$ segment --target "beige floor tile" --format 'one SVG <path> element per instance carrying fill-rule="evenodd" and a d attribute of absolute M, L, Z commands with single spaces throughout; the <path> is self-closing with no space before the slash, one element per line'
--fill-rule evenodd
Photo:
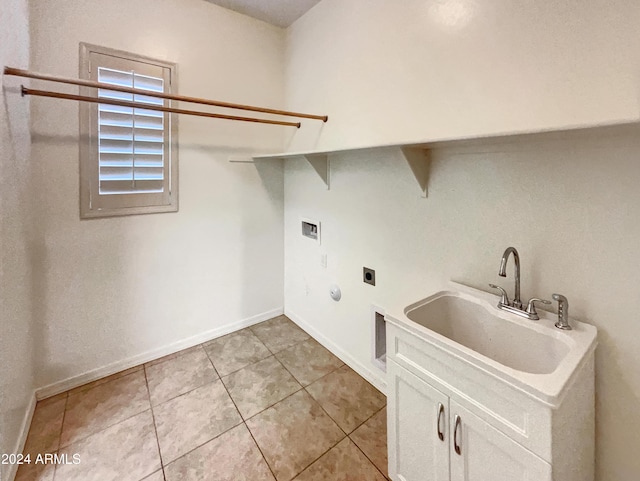
<path fill-rule="evenodd" d="M 272 354 L 261 341 L 252 333 L 250 329 L 244 329 L 212 341 L 204 345 L 205 350 L 211 359 L 220 376 L 225 376 L 234 372 L 240 369 L 270 356 Z"/>
<path fill-rule="evenodd" d="M 51 464 L 36 464 L 38 454 L 55 454 L 59 446 L 62 425 L 67 396 L 66 392 L 38 402 L 36 406 L 23 452 L 23 454 L 30 456 L 30 464 L 19 465 L 15 481 L 53 481 L 55 466 Z"/>
<path fill-rule="evenodd" d="M 203 348 L 199 347 L 186 354 L 172 358 L 164 362 L 145 367 L 152 406 L 156 405 L 208 383 L 215 381 L 218 376 Z"/>
<path fill-rule="evenodd" d="M 141 481 L 165 481 L 165 478 L 162 470 L 160 470 L 145 478 Z"/>
<path fill-rule="evenodd" d="M 35 464 L 32 457 L 32 463 L 19 466 L 15 480 L 16 481 L 53 481 L 54 477 L 55 466 L 52 464 Z"/>
<path fill-rule="evenodd" d="M 351 433 L 350 437 L 353 441 L 385 476 L 388 476 L 387 441 L 387 429 L 386 406 L 373 416 L 353 432 Z"/>
<path fill-rule="evenodd" d="M 161 468 L 160 460 L 151 411 L 148 410 L 66 447 L 60 450 L 59 454 L 66 455 L 71 461 L 74 455 L 78 455 L 80 460 L 79 464 L 63 464 L 56 466 L 55 481 L 85 481 L 89 480 L 110 481 L 138 481 Z"/>
<path fill-rule="evenodd" d="M 74 394 L 85 392 L 92 388 L 113 380 L 118 379 L 134 372 L 142 370 L 144 366 L 140 365 L 134 367 L 97 380 L 83 385 L 73 389 L 69 391 L 69 395 Z"/>
<path fill-rule="evenodd" d="M 336 481 L 385 481 L 385 478 L 348 437 L 315 462 L 295 479 L 297 481 L 323 481 L 327 480 Z"/>
<path fill-rule="evenodd" d="M 165 466 L 172 461 L 201 445 L 242 422 L 241 418 L 222 383 L 217 380 L 157 406 L 153 407 L 159 443 L 163 462 Z"/>
<path fill-rule="evenodd" d="M 251 327 L 252 332 L 262 341 L 271 352 L 276 353 L 293 345 L 306 340 L 310 337 L 306 333 L 285 316 L 280 316 Z"/>
<path fill-rule="evenodd" d="M 259 362 L 242 369 L 222 379 L 238 409 L 245 420 L 256 414 L 302 388 L 301 386 L 282 365 L 276 358 L 272 356 Z"/>
<path fill-rule="evenodd" d="M 347 433 L 351 432 L 376 412 L 386 405 L 386 397 L 346 365 L 306 387 L 307 391 L 321 404 L 324 409 L 341 428 Z"/>
<path fill-rule="evenodd" d="M 241 424 L 173 462 L 165 468 L 167 481 L 274 481 L 274 478 L 254 441 L 245 425 Z"/>
<path fill-rule="evenodd" d="M 124 420 L 150 408 L 150 404 L 144 372 L 138 371 L 120 378 L 97 386 L 87 391 L 69 395 L 65 414 L 61 440 L 61 446 L 65 446 Z"/>
<path fill-rule="evenodd" d="M 277 353 L 276 356 L 286 368 L 301 384 L 305 386 L 310 384 L 318 379 L 342 366 L 343 362 L 335 356 L 313 339 L 309 339 Z"/>
<path fill-rule="evenodd" d="M 190 353 L 201 349 L 201 345 L 197 345 L 171 354 L 170 354 L 148 362 L 144 364 L 144 367 L 147 367 L 167 361 Z"/>
<path fill-rule="evenodd" d="M 57 450 L 59 446 L 63 420 L 67 397 L 65 392 L 65 395 L 57 396 L 38 402 L 36 406 L 23 452 L 25 454 L 29 454 L 33 457 L 37 454 L 53 453 Z"/>
<path fill-rule="evenodd" d="M 278 481 L 289 481 L 300 472 L 343 438 L 344 434 L 315 401 L 304 391 L 299 391 L 291 396 L 247 421 L 247 425 L 276 476 Z"/>

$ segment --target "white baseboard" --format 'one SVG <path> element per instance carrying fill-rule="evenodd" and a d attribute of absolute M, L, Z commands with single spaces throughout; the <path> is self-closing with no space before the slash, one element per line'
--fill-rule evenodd
<path fill-rule="evenodd" d="M 339 358 L 346 364 L 373 385 L 379 390 L 386 395 L 387 389 L 386 379 L 381 371 L 372 369 L 358 360 L 331 340 L 325 336 L 310 324 L 302 319 L 302 318 L 290 310 L 285 308 L 285 315 L 289 318 L 309 334 L 317 341 Z"/>
<path fill-rule="evenodd" d="M 37 400 L 36 400 L 35 391 L 32 395 L 26 411 L 24 415 L 21 427 L 20 435 L 17 440 L 13 453 L 22 453 L 25 445 L 35 410 Z M 13 481 L 17 473 L 18 465 L 16 464 L 9 464 L 6 473 L 6 481 Z M 2 480 L 2 474 L 0 471 L 0 480 Z"/>
<path fill-rule="evenodd" d="M 283 308 L 279 308 L 262 313 L 243 320 L 215 328 L 197 335 L 170 344 L 90 371 L 46 386 L 36 390 L 36 396 L 38 400 L 44 399 L 119 372 L 159 358 L 197 345 L 283 314 Z"/>

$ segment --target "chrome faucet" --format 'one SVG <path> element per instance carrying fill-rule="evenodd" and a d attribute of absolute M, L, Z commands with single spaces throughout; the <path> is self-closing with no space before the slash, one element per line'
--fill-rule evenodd
<path fill-rule="evenodd" d="M 513 254 L 515 265 L 515 291 L 513 301 L 510 301 L 506 292 L 502 287 L 493 284 L 489 284 L 492 288 L 500 290 L 501 296 L 497 306 L 500 309 L 513 313 L 531 320 L 540 320 L 539 316 L 535 308 L 535 303 L 538 302 L 545 304 L 551 304 L 551 301 L 537 298 L 530 299 L 525 310 L 521 301 L 520 280 L 520 259 L 517 250 L 513 247 L 508 247 L 504 252 L 502 257 L 498 274 L 502 277 L 506 277 L 506 267 L 509 256 Z"/>
<path fill-rule="evenodd" d="M 506 267 L 508 259 L 510 254 L 513 254 L 515 265 L 515 287 L 514 298 L 510 305 L 518 309 L 522 309 L 521 293 L 520 288 L 520 259 L 519 255 L 517 251 L 514 247 L 508 247 L 504 252 L 501 261 L 499 270 L 498 275 L 502 277 L 506 277 Z"/>

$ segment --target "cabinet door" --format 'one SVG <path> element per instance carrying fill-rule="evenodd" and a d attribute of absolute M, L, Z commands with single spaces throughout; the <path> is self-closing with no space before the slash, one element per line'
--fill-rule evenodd
<path fill-rule="evenodd" d="M 389 383 L 388 416 L 389 470 L 391 479 L 395 481 L 449 481 L 449 473 L 448 397 L 389 359 L 387 363 Z"/>
<path fill-rule="evenodd" d="M 551 465 L 535 455 L 464 408 L 454 401 L 450 399 L 450 407 L 451 481 L 552 481 Z"/>

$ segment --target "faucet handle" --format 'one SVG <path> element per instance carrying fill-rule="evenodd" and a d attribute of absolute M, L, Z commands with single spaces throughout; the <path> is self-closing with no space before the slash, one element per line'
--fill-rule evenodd
<path fill-rule="evenodd" d="M 537 312 L 535 308 L 535 302 L 539 302 L 543 304 L 551 304 L 551 301 L 538 298 L 531 298 L 528 303 L 526 310 L 527 314 L 529 314 L 533 320 L 535 320 L 539 319 L 538 313 Z"/>
<path fill-rule="evenodd" d="M 568 322 L 568 311 L 569 305 L 568 301 L 566 297 L 560 294 L 554 293 L 551 297 L 558 302 L 558 320 L 555 325 L 556 328 L 564 330 L 570 330 L 572 329 Z"/>
<path fill-rule="evenodd" d="M 510 303 L 506 290 L 499 286 L 491 283 L 488 285 L 492 288 L 500 290 L 501 294 L 501 298 L 498 307 L 503 306 L 510 306 Z"/>

